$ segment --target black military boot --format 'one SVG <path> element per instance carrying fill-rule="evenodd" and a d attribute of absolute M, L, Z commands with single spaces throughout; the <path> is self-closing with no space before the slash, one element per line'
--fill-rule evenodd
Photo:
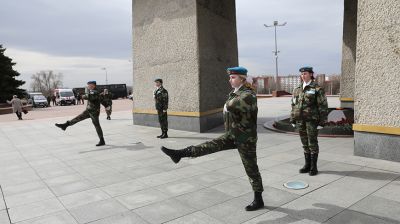
<path fill-rule="evenodd" d="M 254 198 L 253 202 L 249 205 L 245 207 L 245 210 L 248 211 L 254 211 L 264 207 L 264 204 L 262 196 L 262 192 L 254 192 Z"/>
<path fill-rule="evenodd" d="M 163 131 L 163 133 L 160 137 L 161 139 L 168 138 L 168 135 L 166 130 L 164 133 Z"/>
<path fill-rule="evenodd" d="M 317 163 L 318 158 L 318 154 L 316 153 L 312 154 L 311 155 L 311 167 L 309 173 L 310 176 L 314 176 L 318 174 Z"/>
<path fill-rule="evenodd" d="M 70 124 L 68 120 L 67 122 L 66 122 L 62 124 L 55 123 L 57 124 L 54 125 L 58 127 L 61 128 L 64 132 L 69 125 L 70 127 Z"/>
<path fill-rule="evenodd" d="M 311 163 L 311 154 L 309 153 L 304 153 L 305 160 L 305 164 L 299 171 L 299 173 L 308 173 L 310 171 Z"/>
<path fill-rule="evenodd" d="M 105 142 L 103 137 L 101 138 L 100 139 L 100 140 L 98 144 L 95 145 L 97 146 L 101 146 L 105 145 Z"/>
<path fill-rule="evenodd" d="M 175 150 L 169 149 L 163 146 L 162 145 L 161 149 L 166 155 L 170 156 L 170 157 L 174 163 L 178 163 L 181 159 L 181 158 L 186 157 L 191 157 L 192 155 L 191 150 L 191 146 L 188 147 L 180 150 Z"/>
<path fill-rule="evenodd" d="M 107 120 L 111 120 L 111 117 L 109 116 L 107 116 Z"/>
<path fill-rule="evenodd" d="M 162 134 L 158 136 L 157 137 L 157 138 L 161 138 L 162 135 L 163 137 L 164 133 L 163 131 Z"/>

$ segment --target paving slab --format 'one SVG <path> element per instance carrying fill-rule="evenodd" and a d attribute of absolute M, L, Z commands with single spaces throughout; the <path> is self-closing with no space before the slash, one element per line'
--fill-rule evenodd
<path fill-rule="evenodd" d="M 324 202 L 323 200 L 316 200 L 306 197 L 308 196 L 303 196 L 280 207 L 275 210 L 281 212 L 282 212 L 287 214 L 297 219 L 308 219 L 317 222 L 324 222 L 336 215 L 345 209 L 345 208 Z"/>
<path fill-rule="evenodd" d="M 94 203 L 92 202 L 102 201 L 111 198 L 110 196 L 101 190 L 97 188 L 89 190 L 88 190 L 76 193 L 74 193 L 66 195 L 59 197 L 59 199 L 64 206 L 68 209 L 81 206 L 87 204 Z"/>
<path fill-rule="evenodd" d="M 283 212 L 274 211 L 270 211 L 250 220 L 243 223 L 246 224 L 284 224 L 288 223 L 295 224 L 319 224 L 320 222 L 313 221 L 308 219 L 298 219 L 294 218 Z"/>
<path fill-rule="evenodd" d="M 192 213 L 188 215 L 184 216 L 168 222 L 165 223 L 167 224 L 222 224 L 224 223 L 220 221 L 207 215 L 202 212 L 198 211 L 199 212 Z"/>
<path fill-rule="evenodd" d="M 400 222 L 400 202 L 398 202 L 374 196 L 368 196 L 352 206 L 348 209 L 353 210 L 359 212 L 382 219 L 390 221 L 395 221 Z"/>
<path fill-rule="evenodd" d="M 233 197 L 227 194 L 221 192 L 212 188 L 205 188 L 195 192 L 189 193 L 176 197 L 177 200 L 199 210 L 204 209 L 213 205 L 218 204 L 233 198 Z"/>
<path fill-rule="evenodd" d="M 345 223 L 362 224 L 398 224 L 399 222 L 400 221 L 392 220 L 386 220 L 379 218 L 381 217 L 376 217 L 371 215 L 367 215 L 367 214 L 349 210 L 346 210 L 341 213 L 326 222 L 326 224 L 341 224 Z"/>
<path fill-rule="evenodd" d="M 59 211 L 65 210 L 61 203 L 56 199 L 48 199 L 50 200 L 46 200 L 23 205 L 12 208 L 9 209 L 9 214 L 12 222 L 14 223 L 34 218 L 38 217 Z"/>
<path fill-rule="evenodd" d="M 133 210 L 134 212 L 147 221 L 154 224 L 163 223 L 177 218 L 186 215 L 195 211 L 195 209 L 190 207 L 183 203 L 175 199 L 168 199 L 163 201 L 159 202 L 143 207 Z"/>
<path fill-rule="evenodd" d="M 79 222 L 77 223 L 87 223 L 93 221 L 99 220 L 113 215 L 127 211 L 129 210 L 114 199 L 108 199 L 106 200 L 100 201 L 81 206 L 72 208 L 73 209 L 69 209 L 69 211 L 74 218 Z"/>
<path fill-rule="evenodd" d="M 16 224 L 78 224 L 78 222 L 66 211 L 61 211 L 63 212 L 59 212 L 32 219 L 27 220 L 25 221 L 19 222 Z"/>
<path fill-rule="evenodd" d="M 252 202 L 253 198 L 253 193 L 247 194 L 240 197 L 234 198 L 230 200 L 223 202 L 204 209 L 202 212 L 212 217 L 225 223 L 229 223 L 233 224 L 240 223 L 260 215 L 268 211 L 269 209 L 265 208 L 255 211 L 249 212 L 245 211 L 245 207 Z"/>
<path fill-rule="evenodd" d="M 162 201 L 170 197 L 170 196 L 162 192 L 150 188 L 150 189 L 143 190 L 130 193 L 116 197 L 116 199 L 126 207 L 129 209 L 135 209 L 141 207 L 157 202 Z"/>
<path fill-rule="evenodd" d="M 119 213 L 115 215 L 105 218 L 98 220 L 99 221 L 90 222 L 90 224 L 149 224 L 149 223 L 145 221 L 145 220 L 135 213 L 130 211 L 126 211 L 128 212 Z"/>
<path fill-rule="evenodd" d="M 10 221 L 6 210 L 2 209 L 4 210 L 0 210 L 0 223 L 3 224 L 10 224 Z"/>

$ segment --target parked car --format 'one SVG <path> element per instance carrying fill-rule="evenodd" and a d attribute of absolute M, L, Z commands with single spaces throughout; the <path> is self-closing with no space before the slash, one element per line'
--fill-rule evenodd
<path fill-rule="evenodd" d="M 33 107 L 46 107 L 50 106 L 48 104 L 47 98 L 42 95 L 33 95 L 32 99 L 32 103 Z"/>

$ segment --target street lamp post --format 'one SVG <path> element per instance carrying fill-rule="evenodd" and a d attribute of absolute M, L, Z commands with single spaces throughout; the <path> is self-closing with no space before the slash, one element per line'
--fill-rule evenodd
<path fill-rule="evenodd" d="M 275 35 L 275 51 L 273 51 L 275 58 L 275 65 L 276 69 L 275 80 L 275 89 L 277 92 L 279 88 L 278 77 L 278 54 L 279 52 L 277 48 L 277 31 L 276 27 L 279 26 L 284 26 L 288 23 L 285 22 L 281 24 L 278 24 L 278 21 L 274 21 L 273 25 L 268 25 L 264 24 L 265 28 L 274 27 Z"/>
<path fill-rule="evenodd" d="M 100 69 L 105 70 L 106 76 L 106 85 L 108 85 L 108 80 L 107 73 L 107 69 L 104 67 Z"/>

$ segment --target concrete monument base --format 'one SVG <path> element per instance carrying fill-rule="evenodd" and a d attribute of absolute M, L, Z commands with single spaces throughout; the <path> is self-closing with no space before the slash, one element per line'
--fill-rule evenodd
<path fill-rule="evenodd" d="M 180 130 L 196 132 L 204 132 L 219 126 L 223 124 L 223 116 L 221 112 L 211 114 L 202 116 L 192 116 L 172 115 L 176 113 L 168 114 L 168 123 L 169 129 L 173 129 Z M 139 125 L 156 127 L 160 127 L 158 119 L 158 115 L 154 113 L 133 113 L 134 125 Z"/>
<path fill-rule="evenodd" d="M 400 136 L 394 135 L 380 134 L 376 133 L 360 132 L 354 131 L 354 140 L 355 144 L 354 149 L 354 155 L 379 159 L 383 159 L 393 161 L 400 162 Z"/>

